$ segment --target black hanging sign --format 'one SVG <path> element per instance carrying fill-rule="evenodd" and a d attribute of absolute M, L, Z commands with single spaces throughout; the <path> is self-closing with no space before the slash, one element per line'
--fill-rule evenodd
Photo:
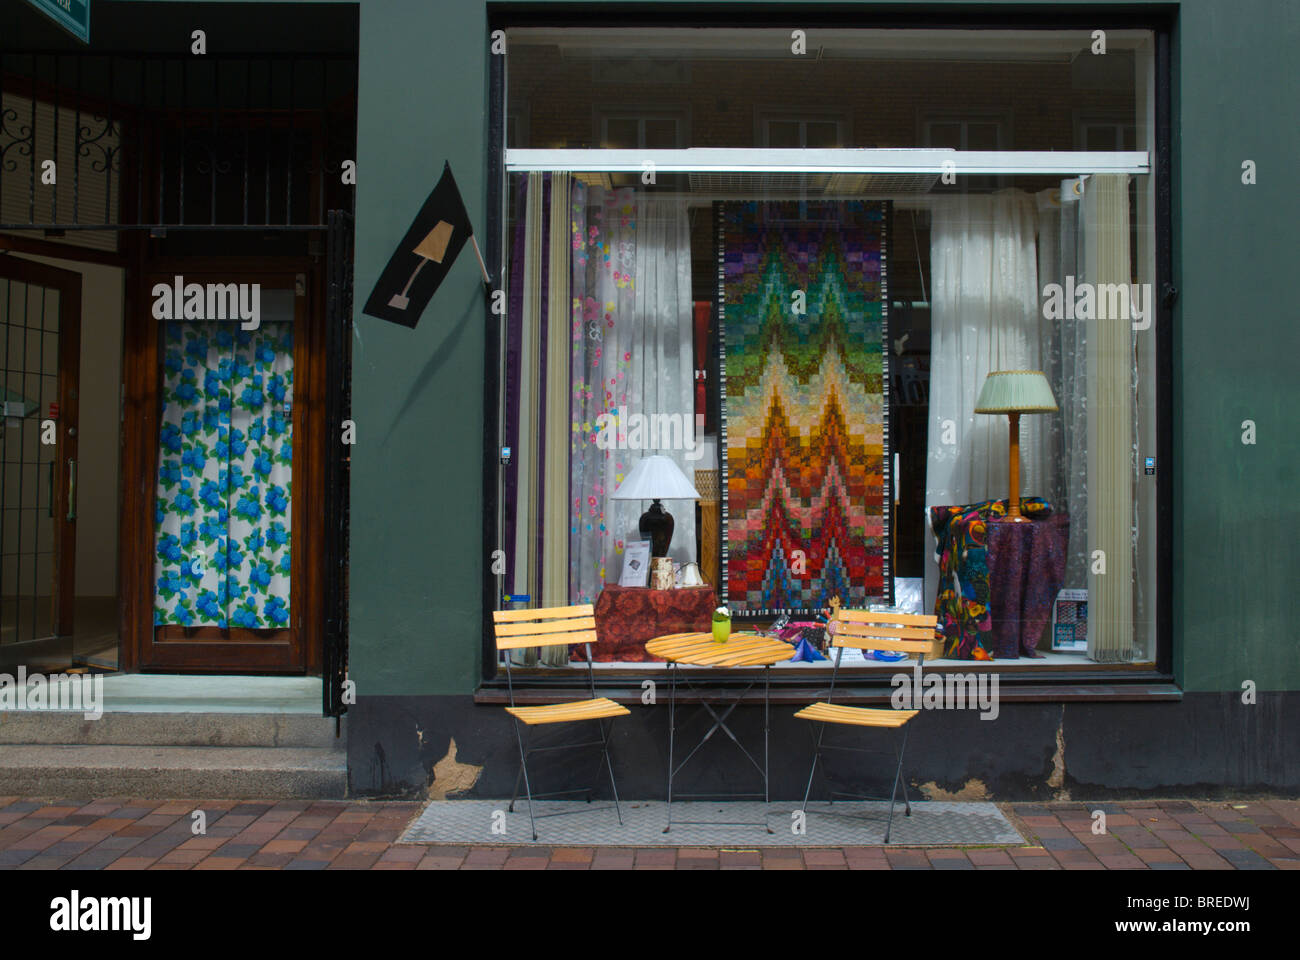
<path fill-rule="evenodd" d="M 461 196 L 449 166 L 445 163 L 443 174 L 381 274 L 363 309 L 364 314 L 413 328 L 467 241 L 472 241 L 472 227 Z"/>

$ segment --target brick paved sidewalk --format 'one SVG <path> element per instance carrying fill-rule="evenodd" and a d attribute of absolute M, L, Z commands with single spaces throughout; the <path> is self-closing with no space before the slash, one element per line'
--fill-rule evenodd
<path fill-rule="evenodd" d="M 1014 803 L 1000 806 L 1030 843 L 1023 846 L 955 848 L 854 847 L 809 849 L 657 848 L 456 847 L 395 843 L 422 805 L 410 802 L 211 801 L 193 802 L 105 799 L 87 803 L 0 797 L 0 869 L 920 869 L 1300 869 L 1300 799 L 1242 802 L 1139 801 L 1110 803 Z M 1108 835 L 1093 835 L 1091 810 L 1105 811 Z M 193 835 L 191 813 L 202 809 L 207 819 L 206 835 Z"/>

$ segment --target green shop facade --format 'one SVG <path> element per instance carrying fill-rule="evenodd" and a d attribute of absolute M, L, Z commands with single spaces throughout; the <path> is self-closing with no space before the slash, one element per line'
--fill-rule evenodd
<path fill-rule="evenodd" d="M 355 83 L 311 72 L 317 125 L 286 162 L 314 195 L 294 206 L 229 218 L 212 168 L 190 190 L 211 190 L 211 231 L 174 229 L 187 207 L 149 209 L 123 175 L 121 206 L 155 229 L 122 232 L 127 314 L 146 309 L 144 282 L 237 251 L 243 281 L 267 272 L 299 298 L 294 366 L 308 381 L 294 410 L 294 566 L 284 572 L 288 625 L 249 620 L 237 637 L 156 622 L 155 531 L 145 498 L 159 469 L 120 492 L 121 670 L 318 674 L 347 746 L 350 795 L 508 797 L 520 759 L 507 703 L 554 704 L 587 696 L 587 666 L 549 648 L 512 654 L 511 686 L 494 640 L 493 611 L 593 603 L 597 611 L 596 691 L 631 710 L 612 725 L 611 752 L 622 798 L 662 798 L 670 737 L 665 664 L 647 659 L 605 594 L 649 588 L 618 585 L 642 508 L 613 497 L 643 453 L 663 453 L 694 486 L 700 501 L 670 500 L 678 574 L 694 563 L 718 602 L 760 630 L 782 613 L 809 620 L 828 600 L 953 616 L 951 642 L 997 604 L 998 571 L 972 572 L 956 534 L 936 551 L 934 510 L 1007 498 L 1007 416 L 979 414 L 977 395 L 992 370 L 1043 369 L 1057 410 L 1019 415 L 1021 492 L 1063 517 L 1058 541 L 1022 560 L 1041 623 L 1005 657 L 982 641 L 953 645 L 926 671 L 996 680 L 997 710 L 926 708 L 909 727 L 907 780 L 928 797 L 1012 799 L 1294 791 L 1300 783 L 1300 652 L 1283 618 L 1283 597 L 1297 540 L 1293 299 L 1286 285 L 1299 212 L 1285 169 L 1296 153 L 1294 50 L 1300 17 L 1282 0 L 1153 2 L 679 3 L 135 3 L 95 0 L 88 54 L 110 44 L 184 56 L 204 28 L 209 56 L 354 61 Z M 880 218 L 870 249 L 845 270 L 871 270 L 877 325 L 821 355 L 815 376 L 773 348 L 757 384 L 789 399 L 812 382 L 837 384 L 847 455 L 836 461 L 790 400 L 779 491 L 802 536 L 756 562 L 746 532 L 772 530 L 771 500 L 745 494 L 747 444 L 769 444 L 771 424 L 747 436 L 737 356 L 734 236 L 748 210 L 780 225 L 791 277 L 763 280 L 785 304 L 808 270 L 798 251 L 850 248 L 849 214 Z M 414 328 L 382 321 L 361 309 L 446 163 L 453 169 L 489 277 L 466 245 Z M 780 663 L 771 673 L 771 798 L 802 797 L 812 746 L 794 711 L 826 695 L 829 666 Z M 903 664 L 858 657 L 836 677 L 837 702 L 887 707 Z M 724 742 L 697 774 L 701 791 L 749 790 L 753 768 Z M 124 394 L 151 403 L 149 334 L 125 325 Z M 676 417 L 679 439 L 631 442 L 628 412 Z M 80 48 L 57 32 L 3 40 L 8 78 L 22 50 Z M 270 101 L 230 127 L 230 137 L 299 123 Z M 741 738 L 764 736 L 761 683 L 728 721 Z M 28 255 L 55 255 L 59 226 L 33 214 L 22 240 Z M 582 758 L 537 770 L 553 790 L 585 783 L 591 766 Z M 161 426 L 128 402 L 123 442 L 147 449 Z M 145 198 L 171 196 L 162 167 L 129 168 Z M 797 340 L 833 298 L 808 290 L 809 311 L 781 319 Z M 825 372 L 867 344 L 867 379 Z M 723 669 L 696 678 L 713 693 L 738 692 L 744 683 Z M 841 775 L 854 787 L 877 787 L 887 772 L 864 764 Z M 837 524 L 836 492 L 849 519 L 829 552 L 820 526 Z M 244 181 L 243 199 L 283 188 L 269 175 Z M 143 40 L 122 26 L 147 13 L 155 25 Z M 806 548 L 814 571 L 791 564 L 790 547 Z M 961 529 L 979 539 L 988 513 Z"/>

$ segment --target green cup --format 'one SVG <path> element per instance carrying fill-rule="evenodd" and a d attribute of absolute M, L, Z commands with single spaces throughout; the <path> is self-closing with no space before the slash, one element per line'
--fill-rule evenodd
<path fill-rule="evenodd" d="M 728 640 L 731 630 L 731 621 L 728 617 L 727 619 L 715 620 L 712 623 L 712 631 L 715 642 L 720 643 L 724 643 Z"/>

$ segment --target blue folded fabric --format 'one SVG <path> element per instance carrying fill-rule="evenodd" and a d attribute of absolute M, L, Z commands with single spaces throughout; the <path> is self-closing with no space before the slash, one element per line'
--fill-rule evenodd
<path fill-rule="evenodd" d="M 828 658 L 823 655 L 805 638 L 801 638 L 795 646 L 795 653 L 791 658 L 791 662 L 805 661 L 810 662 L 825 660 Z"/>

